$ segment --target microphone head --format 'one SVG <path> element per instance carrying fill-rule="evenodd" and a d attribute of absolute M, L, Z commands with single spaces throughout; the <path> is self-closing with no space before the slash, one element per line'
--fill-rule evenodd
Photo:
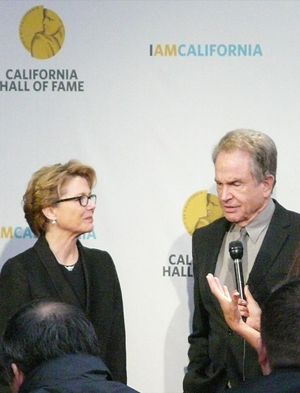
<path fill-rule="evenodd" d="M 233 260 L 238 259 L 242 259 L 243 255 L 243 245 L 241 241 L 231 241 L 229 245 L 229 251 L 230 255 Z"/>

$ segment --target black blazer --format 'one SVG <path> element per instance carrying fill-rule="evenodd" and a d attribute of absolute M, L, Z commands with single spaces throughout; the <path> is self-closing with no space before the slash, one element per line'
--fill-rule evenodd
<path fill-rule="evenodd" d="M 122 298 L 121 291 L 115 267 L 111 257 L 107 252 L 83 247 L 78 240 L 78 247 L 82 263 L 86 287 L 86 302 L 84 311 L 92 323 L 99 338 L 100 342 L 102 359 L 111 371 L 114 380 L 126 383 L 126 362 L 125 333 Z M 10 259 L 4 264 L 0 276 L 0 333 L 3 334 L 7 320 L 22 305 L 34 299 L 49 298 L 81 307 L 79 300 L 70 285 L 66 280 L 45 238 L 41 236 L 32 248 Z"/>
<path fill-rule="evenodd" d="M 212 393 L 223 392 L 229 380 L 234 388 L 242 381 L 261 374 L 257 359 L 256 352 L 238 336 L 229 329 L 225 322 L 218 302 L 211 293 L 206 278 L 206 274 L 215 272 L 218 254 L 222 245 L 224 236 L 231 224 L 224 218 L 222 218 L 203 228 L 196 230 L 193 236 L 194 299 L 194 311 L 192 332 L 189 338 L 190 347 L 189 352 L 189 363 L 183 385 L 185 393 Z M 248 279 L 249 288 L 258 303 L 262 305 L 274 286 L 287 277 L 296 248 L 300 241 L 300 215 L 285 209 L 275 201 L 275 210 L 264 240 Z"/>

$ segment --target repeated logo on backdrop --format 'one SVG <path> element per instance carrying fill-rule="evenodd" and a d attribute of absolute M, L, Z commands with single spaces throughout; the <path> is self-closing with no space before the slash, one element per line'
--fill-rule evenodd
<path fill-rule="evenodd" d="M 206 226 L 217 219 L 223 216 L 223 212 L 217 196 L 205 190 L 203 191 L 199 191 L 195 193 L 188 199 L 183 208 L 183 222 L 186 230 L 191 236 L 196 229 Z M 189 254 L 183 254 L 171 253 L 169 256 L 167 265 L 163 266 L 163 277 L 192 277 L 192 256 Z"/>
<path fill-rule="evenodd" d="M 65 34 L 64 24 L 58 15 L 53 11 L 42 6 L 38 6 L 29 10 L 24 16 L 21 21 L 19 31 L 21 41 L 33 58 L 40 59 L 47 59 L 56 55 L 63 45 Z"/>
<path fill-rule="evenodd" d="M 183 222 L 188 233 L 192 235 L 195 230 L 199 228 L 203 227 L 211 223 L 217 219 L 223 216 L 223 212 L 218 198 L 216 195 L 208 193 L 207 191 L 199 191 L 192 195 L 187 201 L 184 207 L 183 212 Z"/>
<path fill-rule="evenodd" d="M 36 239 L 37 237 L 32 231 L 29 226 L 1 226 L 0 229 L 0 239 L 3 240 L 10 240 L 15 239 L 19 240 L 30 239 Z M 96 239 L 96 235 L 95 230 L 91 232 L 87 233 L 80 236 L 79 239 L 84 240 L 91 240 Z"/>
<path fill-rule="evenodd" d="M 19 39 L 33 61 L 32 67 L 26 68 L 16 66 L 14 61 L 4 72 L 0 77 L 0 92 L 13 93 L 18 92 L 23 93 L 33 92 L 80 93 L 85 91 L 84 81 L 80 79 L 76 68 L 59 68 L 53 67 L 49 68 L 45 65 L 47 61 L 55 56 L 61 55 L 65 37 L 65 29 L 63 21 L 56 12 L 41 5 L 34 7 L 27 11 L 20 21 L 14 23 L 19 23 Z"/>
<path fill-rule="evenodd" d="M 220 44 L 212 43 L 199 44 L 189 43 L 166 43 L 149 44 L 149 55 L 157 57 L 181 57 L 185 58 L 192 57 L 206 58 L 211 57 L 263 57 L 263 51 L 262 46 L 258 43 L 218 43 Z"/>

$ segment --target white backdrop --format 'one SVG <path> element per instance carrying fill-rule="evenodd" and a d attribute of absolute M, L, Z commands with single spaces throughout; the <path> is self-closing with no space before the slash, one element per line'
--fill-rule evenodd
<path fill-rule="evenodd" d="M 191 239 L 183 224 L 182 213 L 185 203 L 192 194 L 200 190 L 215 193 L 213 178 L 214 174 L 210 156 L 213 147 L 224 133 L 232 129 L 244 127 L 265 131 L 275 140 L 279 151 L 278 183 L 274 195 L 283 205 L 293 210 L 299 210 L 299 175 L 300 29 L 300 1 L 65 1 L 45 0 L 42 5 L 58 14 L 63 22 L 66 33 L 63 47 L 57 55 L 47 60 L 32 58 L 19 39 L 19 24 L 26 12 L 41 3 L 24 0 L 1 0 L 0 5 L 0 81 L 5 83 L 7 70 L 74 69 L 84 86 L 84 92 L 42 91 L 5 91 L 3 83 L 0 93 L 0 174 L 1 182 L 0 207 L 1 211 L 0 240 L 1 263 L 33 243 L 23 216 L 21 200 L 31 174 L 42 166 L 75 158 L 93 166 L 98 173 L 95 237 L 84 241 L 86 245 L 108 250 L 115 261 L 123 292 L 127 334 L 129 384 L 144 393 L 180 393 L 187 359 L 188 341 L 192 311 L 192 278 L 187 275 L 191 256 Z M 215 45 L 223 50 L 230 45 L 259 45 L 262 54 L 234 56 L 224 55 L 150 56 L 150 49 L 165 48 L 166 44 L 184 48 Z M 162 275 L 164 267 L 175 266 L 168 262 L 172 254 L 172 262 L 179 260 L 183 273 L 179 276 Z"/>

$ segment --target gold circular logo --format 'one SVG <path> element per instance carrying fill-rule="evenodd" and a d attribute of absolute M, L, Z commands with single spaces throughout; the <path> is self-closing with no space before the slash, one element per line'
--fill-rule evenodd
<path fill-rule="evenodd" d="M 184 206 L 183 213 L 183 221 L 186 229 L 191 236 L 195 230 L 199 228 L 203 227 L 211 223 L 217 219 L 223 216 L 223 212 L 217 196 L 209 193 L 206 191 L 199 191 L 194 194 L 189 198 Z"/>
<path fill-rule="evenodd" d="M 65 35 L 65 31 L 63 23 L 59 16 L 54 12 L 42 6 L 36 6 L 28 11 L 21 20 L 19 31 L 21 41 L 26 49 L 31 53 L 32 57 L 39 59 L 47 59 L 56 55 L 63 45 Z"/>

